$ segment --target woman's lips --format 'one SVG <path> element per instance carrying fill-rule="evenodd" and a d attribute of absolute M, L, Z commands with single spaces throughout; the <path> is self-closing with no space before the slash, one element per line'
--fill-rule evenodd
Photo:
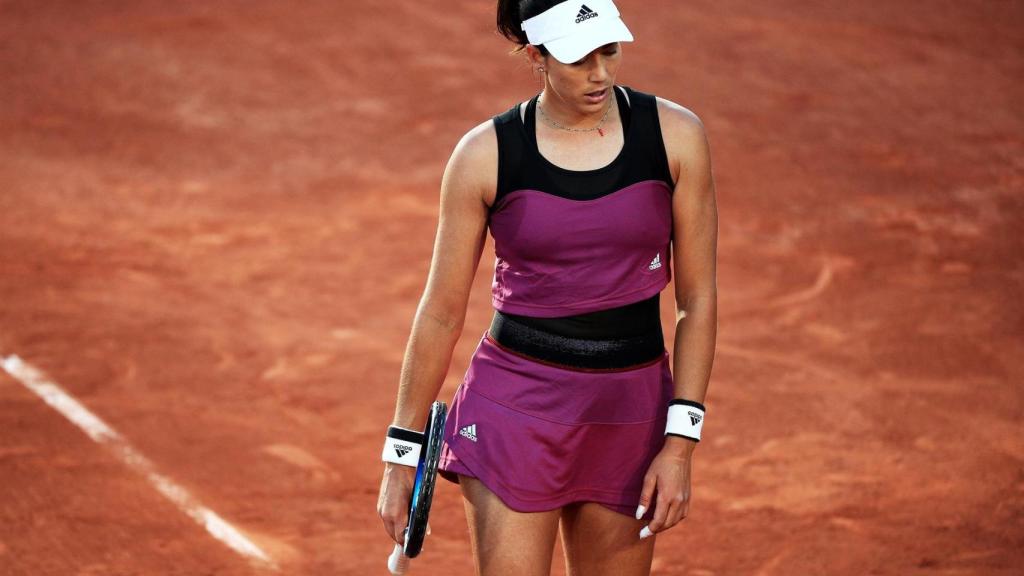
<path fill-rule="evenodd" d="M 608 87 L 599 91 L 594 92 L 585 94 L 585 98 L 591 103 L 597 103 L 603 101 L 606 96 L 608 92 Z"/>

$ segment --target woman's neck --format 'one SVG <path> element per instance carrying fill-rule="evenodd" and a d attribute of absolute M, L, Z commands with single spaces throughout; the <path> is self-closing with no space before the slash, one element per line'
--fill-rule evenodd
<path fill-rule="evenodd" d="M 569 107 L 559 105 L 555 102 L 558 98 L 549 98 L 551 91 L 546 86 L 542 91 L 537 101 L 537 106 L 543 109 L 543 114 L 561 126 L 569 128 L 585 129 L 594 127 L 607 115 L 606 122 L 613 120 L 612 108 L 617 104 L 617 92 L 612 85 L 604 106 L 593 112 L 582 113 Z"/>

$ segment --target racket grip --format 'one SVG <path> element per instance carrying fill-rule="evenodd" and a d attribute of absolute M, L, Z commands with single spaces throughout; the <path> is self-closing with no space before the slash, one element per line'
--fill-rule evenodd
<path fill-rule="evenodd" d="M 404 553 L 402 545 L 396 543 L 395 547 L 388 560 L 388 568 L 392 575 L 404 575 L 408 568 L 409 558 Z"/>

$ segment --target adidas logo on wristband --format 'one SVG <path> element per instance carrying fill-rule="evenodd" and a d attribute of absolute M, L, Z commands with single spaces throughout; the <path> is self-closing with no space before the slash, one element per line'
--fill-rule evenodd
<path fill-rule="evenodd" d="M 678 398 L 670 401 L 668 411 L 665 434 L 683 437 L 699 442 L 705 412 L 704 405 L 695 401 Z"/>
<path fill-rule="evenodd" d="M 414 467 L 418 466 L 420 454 L 422 450 L 424 439 L 423 433 L 394 426 L 390 426 L 388 429 L 382 454 L 382 461 Z"/>

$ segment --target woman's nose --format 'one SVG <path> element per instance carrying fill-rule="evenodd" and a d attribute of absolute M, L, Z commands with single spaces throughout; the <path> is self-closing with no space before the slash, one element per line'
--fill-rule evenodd
<path fill-rule="evenodd" d="M 590 80 L 594 82 L 604 82 L 608 75 L 607 66 L 602 58 L 596 58 L 594 66 L 591 69 L 590 76 Z"/>

